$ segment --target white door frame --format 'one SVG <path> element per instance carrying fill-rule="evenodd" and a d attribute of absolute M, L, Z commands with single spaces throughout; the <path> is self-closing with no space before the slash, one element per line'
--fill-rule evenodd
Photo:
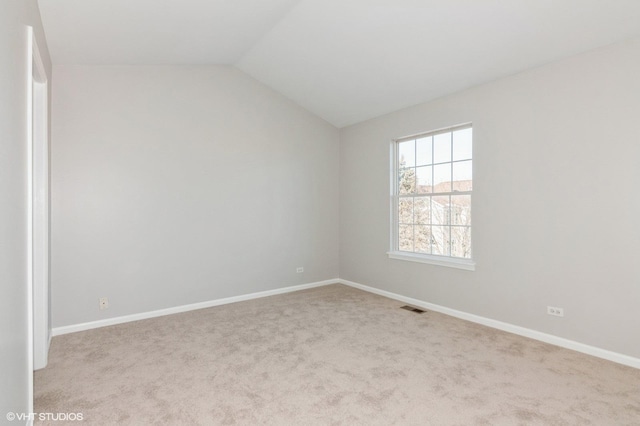
<path fill-rule="evenodd" d="M 30 82 L 32 103 L 31 108 L 31 140 L 32 206 L 31 216 L 32 220 L 32 233 L 33 326 L 33 370 L 44 368 L 47 364 L 49 344 L 51 337 L 50 314 L 49 233 L 50 215 L 49 176 L 48 104 L 48 82 L 45 69 L 36 40 L 32 33 L 31 37 L 32 55 L 32 65 Z"/>

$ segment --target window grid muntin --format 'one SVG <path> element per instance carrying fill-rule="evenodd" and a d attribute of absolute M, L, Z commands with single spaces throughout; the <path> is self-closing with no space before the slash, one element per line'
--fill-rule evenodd
<path fill-rule="evenodd" d="M 395 156 L 394 161 L 394 211 L 392 215 L 396 232 L 394 244 L 396 250 L 408 253 L 425 254 L 447 258 L 462 259 L 472 259 L 472 248 L 471 225 L 454 225 L 454 213 L 452 209 L 451 195 L 469 195 L 468 217 L 472 218 L 473 166 L 473 155 L 471 150 L 468 157 L 454 160 L 454 132 L 466 129 L 472 129 L 471 123 L 395 140 L 394 145 Z M 450 191 L 444 192 L 418 192 L 417 169 L 421 167 L 431 167 L 431 191 L 435 191 L 435 166 L 449 164 L 449 176 Z M 471 191 L 454 190 L 453 172 L 455 163 L 469 162 L 471 166 Z M 446 196 L 450 198 L 447 207 L 448 220 L 446 225 L 434 224 L 433 213 L 433 197 Z M 435 156 L 435 148 L 434 137 L 443 134 L 450 134 L 449 146 L 450 152 L 450 161 L 440 162 L 434 162 Z M 468 257 L 454 256 L 454 238 L 453 229 L 469 230 L 469 238 Z M 448 254 L 433 254 L 434 226 L 448 228 Z M 415 198 L 429 198 L 429 223 L 416 222 Z M 413 166 L 405 167 L 400 167 L 400 144 L 409 141 L 414 141 L 413 148 Z M 429 228 L 429 252 L 418 251 L 416 247 L 416 226 L 424 226 Z M 431 162 L 425 163 L 418 163 L 418 140 L 431 137 Z M 412 251 L 400 250 L 400 226 L 401 226 L 411 226 L 412 236 Z M 413 169 L 413 192 L 400 194 L 400 180 L 401 172 L 406 172 Z M 400 200 L 412 198 L 411 223 L 400 222 Z M 473 147 L 473 136 L 471 142 Z"/>

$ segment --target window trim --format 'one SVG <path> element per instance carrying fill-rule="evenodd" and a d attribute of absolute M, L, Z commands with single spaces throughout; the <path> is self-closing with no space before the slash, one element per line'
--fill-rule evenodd
<path fill-rule="evenodd" d="M 473 257 L 468 259 L 449 256 L 420 253 L 402 251 L 398 250 L 399 219 L 397 206 L 399 201 L 398 174 L 398 155 L 399 143 L 426 136 L 433 136 L 473 127 L 472 122 L 447 127 L 394 139 L 391 140 L 390 147 L 390 159 L 391 163 L 390 184 L 390 244 L 391 250 L 386 253 L 390 259 L 409 261 L 473 271 L 475 270 L 476 263 Z M 472 257 L 474 252 L 473 247 L 474 238 L 471 238 L 471 249 Z M 470 230 L 473 236 L 473 225 Z"/>
<path fill-rule="evenodd" d="M 476 263 L 473 259 L 467 259 L 452 257 L 428 254 L 399 251 L 390 251 L 386 253 L 390 259 L 409 261 L 434 265 L 474 271 Z"/>

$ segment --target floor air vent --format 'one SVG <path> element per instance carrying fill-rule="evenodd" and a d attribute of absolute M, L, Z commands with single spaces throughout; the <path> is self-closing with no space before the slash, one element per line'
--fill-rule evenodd
<path fill-rule="evenodd" d="M 407 305 L 404 306 L 402 306 L 401 309 L 403 309 L 416 313 L 421 314 L 427 311 L 411 306 Z"/>

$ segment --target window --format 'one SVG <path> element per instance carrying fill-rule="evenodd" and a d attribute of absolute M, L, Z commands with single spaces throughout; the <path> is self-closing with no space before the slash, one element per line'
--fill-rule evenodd
<path fill-rule="evenodd" d="M 473 270 L 471 234 L 472 164 L 472 125 L 466 124 L 393 141 L 393 153 L 392 232 L 390 258 L 416 261 Z"/>

